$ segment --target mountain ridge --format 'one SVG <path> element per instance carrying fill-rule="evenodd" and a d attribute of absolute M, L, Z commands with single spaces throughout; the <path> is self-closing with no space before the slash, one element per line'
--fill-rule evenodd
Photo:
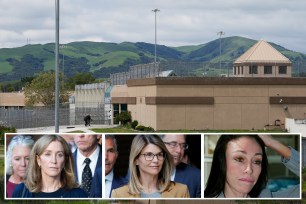
<path fill-rule="evenodd" d="M 60 65 L 59 69 L 64 72 L 66 77 L 70 77 L 79 72 L 92 72 L 96 78 L 107 78 L 112 73 L 127 71 L 131 65 L 154 62 L 154 44 L 143 42 L 122 42 L 120 43 L 81 41 L 64 44 L 60 46 Z M 202 44 L 173 47 L 162 45 L 157 45 L 157 58 L 161 63 L 168 62 L 201 63 L 209 63 L 228 62 L 232 62 L 258 41 L 255 40 L 237 36 L 221 38 L 221 57 L 220 54 L 220 39 L 216 39 L 212 41 Z M 16 48 L 4 48 L 0 49 L 0 82 L 19 80 L 24 77 L 33 76 L 42 71 L 54 70 L 54 43 L 27 45 Z M 306 56 L 305 54 L 289 50 L 279 45 L 269 42 L 272 46 L 283 54 L 293 62 L 300 61 L 306 61 Z M 189 75 L 200 75 L 196 68 L 189 69 Z M 298 70 L 294 66 L 294 70 Z"/>

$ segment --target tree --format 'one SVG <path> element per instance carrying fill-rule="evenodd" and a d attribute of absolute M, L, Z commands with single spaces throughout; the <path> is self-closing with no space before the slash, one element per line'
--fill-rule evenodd
<path fill-rule="evenodd" d="M 121 122 L 121 124 L 125 126 L 126 125 L 132 121 L 132 117 L 130 111 L 125 111 L 121 112 L 115 116 L 115 120 L 119 122 Z"/>
<path fill-rule="evenodd" d="M 92 73 L 88 72 L 84 73 L 77 73 L 72 77 L 68 80 L 67 87 L 69 90 L 73 90 L 75 89 L 75 85 L 86 84 L 94 83 L 95 82 L 95 78 L 93 77 Z"/>
<path fill-rule="evenodd" d="M 42 73 L 37 76 L 30 82 L 26 84 L 25 88 L 25 92 L 24 92 L 26 100 L 26 105 L 29 106 L 33 106 L 36 104 L 41 103 L 45 105 L 54 105 L 55 101 L 55 73 L 53 72 L 48 72 L 46 73 Z M 67 102 L 69 97 L 69 94 L 67 90 L 64 90 L 62 86 L 60 86 L 60 102 Z M 60 75 L 60 77 L 59 81 L 61 81 L 62 75 Z"/>

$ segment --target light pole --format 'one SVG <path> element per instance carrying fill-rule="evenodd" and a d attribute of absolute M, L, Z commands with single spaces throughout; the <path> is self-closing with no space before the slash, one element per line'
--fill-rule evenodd
<path fill-rule="evenodd" d="M 220 57 L 219 62 L 219 70 L 221 75 L 221 41 L 222 35 L 225 35 L 225 32 L 221 31 L 220 31 L 216 33 L 218 34 L 216 35 L 219 35 L 220 43 L 219 42 L 220 46 L 220 54 L 219 52 L 220 56 L 219 59 Z"/>
<path fill-rule="evenodd" d="M 157 50 L 156 52 L 157 48 L 156 50 L 157 42 L 157 20 L 156 22 L 157 16 L 157 12 L 161 11 L 160 10 L 156 8 L 157 9 L 152 10 L 155 14 L 155 50 L 154 65 L 155 69 L 156 68 L 156 64 Z"/>
<path fill-rule="evenodd" d="M 58 133 L 59 131 L 59 0 L 55 0 L 55 11 L 56 21 L 55 25 L 56 29 L 55 34 L 55 133 Z"/>
<path fill-rule="evenodd" d="M 64 51 L 63 50 L 68 47 L 64 45 L 62 45 L 58 48 L 62 49 L 62 73 L 63 71 L 62 78 L 62 90 L 64 90 L 64 79 L 65 75 L 64 71 L 65 71 L 64 67 L 65 59 Z"/>

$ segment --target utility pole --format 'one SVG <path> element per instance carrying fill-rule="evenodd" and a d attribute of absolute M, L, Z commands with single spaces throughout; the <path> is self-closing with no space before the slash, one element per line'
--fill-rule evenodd
<path fill-rule="evenodd" d="M 160 10 L 156 8 L 157 9 L 152 10 L 155 14 L 155 51 L 154 62 L 154 66 L 156 70 L 156 62 L 157 58 L 156 60 L 157 56 L 157 12 L 161 11 Z"/>
<path fill-rule="evenodd" d="M 55 0 L 55 13 L 56 21 L 55 25 L 56 29 L 55 34 L 55 133 L 58 133 L 59 131 L 59 0 Z"/>
<path fill-rule="evenodd" d="M 219 59 L 220 57 L 219 62 L 219 73 L 220 71 L 219 75 L 220 77 L 221 71 L 221 55 L 222 51 L 221 53 L 222 48 L 221 45 L 221 41 L 222 35 L 225 35 L 225 32 L 221 31 L 220 31 L 216 33 L 218 34 L 216 35 L 219 35 L 220 43 L 219 42 L 220 48 L 220 54 L 219 52 L 220 56 Z"/>

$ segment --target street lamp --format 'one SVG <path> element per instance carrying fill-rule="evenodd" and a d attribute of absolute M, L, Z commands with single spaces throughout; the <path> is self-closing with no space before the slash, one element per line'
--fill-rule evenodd
<path fill-rule="evenodd" d="M 64 90 L 64 84 L 65 72 L 64 74 L 65 69 L 64 65 L 65 61 L 65 55 L 63 49 L 67 48 L 69 46 L 63 45 L 62 45 L 58 48 L 62 49 L 62 90 Z"/>
<path fill-rule="evenodd" d="M 152 10 L 155 14 L 155 50 L 154 65 L 155 69 L 156 67 L 156 59 L 157 53 L 156 49 L 157 41 L 157 21 L 156 23 L 157 12 L 161 11 L 160 10 L 156 8 L 157 9 Z"/>
<path fill-rule="evenodd" d="M 56 20 L 55 25 L 56 29 L 55 30 L 55 133 L 58 133 L 59 131 L 59 0 L 55 0 L 55 14 Z"/>
<path fill-rule="evenodd" d="M 220 54 L 219 65 L 219 70 L 221 75 L 221 41 L 222 35 L 225 35 L 225 32 L 221 31 L 219 31 L 218 33 L 217 31 L 217 35 L 219 35 L 220 43 L 219 42 L 220 46 Z"/>

